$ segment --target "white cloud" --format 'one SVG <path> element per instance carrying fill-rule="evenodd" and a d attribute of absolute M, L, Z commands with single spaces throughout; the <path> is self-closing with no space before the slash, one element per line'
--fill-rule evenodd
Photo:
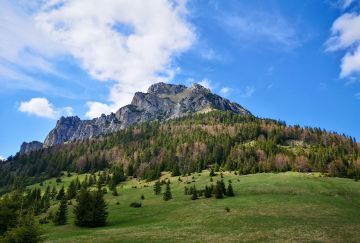
<path fill-rule="evenodd" d="M 50 40 L 44 32 L 37 28 L 36 28 L 34 19 L 20 6 L 15 7 L 15 3 L 7 0 L 4 0 L 0 2 L 0 65 L 4 65 L 4 63 L 13 65 L 17 67 L 17 72 L 21 72 L 23 71 L 18 69 L 33 70 L 38 70 L 45 73 L 58 74 L 53 65 L 49 59 L 61 53 L 63 53 L 60 45 Z"/>
<path fill-rule="evenodd" d="M 19 111 L 27 113 L 31 115 L 47 118 L 55 119 L 63 115 L 66 116 L 72 115 L 73 111 L 72 107 L 55 108 L 53 104 L 52 104 L 45 98 L 33 98 L 28 101 L 22 102 L 21 103 L 18 109 Z"/>
<path fill-rule="evenodd" d="M 342 9 L 345 9 L 349 7 L 354 1 L 355 0 L 341 0 L 340 4 L 341 4 Z"/>
<path fill-rule="evenodd" d="M 87 102 L 87 105 L 89 109 L 86 113 L 85 116 L 89 118 L 94 118 L 98 117 L 102 114 L 104 113 L 105 114 L 111 113 L 117 107 L 112 107 L 106 104 L 105 104 L 98 102 Z"/>
<path fill-rule="evenodd" d="M 104 104 L 94 101 L 89 101 L 87 105 L 90 109 L 86 114 L 89 118 L 116 110 L 121 106 L 127 104 L 131 99 L 133 93 L 137 91 L 145 91 L 152 83 L 171 80 L 177 71 L 173 61 L 175 57 L 190 48 L 196 37 L 192 28 L 186 20 L 186 0 L 154 0 L 150 1 L 134 0 L 129 1 L 125 0 L 105 0 L 101 1 L 93 0 L 75 0 L 71 1 L 61 0 L 51 0 L 46 3 L 36 17 L 37 25 L 56 41 L 64 45 L 69 52 L 76 58 L 81 61 L 82 65 L 94 79 L 106 81 L 115 81 L 109 96 L 109 104 Z"/>
<path fill-rule="evenodd" d="M 227 87 L 224 87 L 220 89 L 220 93 L 224 95 L 227 95 L 231 90 L 231 89 Z"/>
<path fill-rule="evenodd" d="M 214 85 L 213 85 L 211 80 L 207 79 L 204 79 L 198 82 L 198 84 L 202 85 L 204 87 L 211 90 L 214 88 Z"/>
<path fill-rule="evenodd" d="M 346 13 L 336 19 L 331 28 L 332 35 L 326 43 L 326 50 L 329 51 L 345 50 L 346 52 L 345 56 L 341 59 L 341 70 L 340 77 L 343 78 L 349 77 L 352 75 L 360 72 L 360 15 L 353 13 Z"/>
<path fill-rule="evenodd" d="M 4 161 L 6 159 L 4 157 L 0 156 L 0 161 Z"/>
<path fill-rule="evenodd" d="M 256 90 L 252 87 L 248 86 L 247 85 L 243 91 L 240 91 L 240 97 L 245 98 L 251 97 L 255 91 Z"/>
<path fill-rule="evenodd" d="M 278 47 L 289 49 L 291 49 L 300 45 L 301 41 L 295 28 L 281 15 L 277 13 L 253 12 L 245 12 L 240 14 L 231 14 L 227 13 L 219 19 L 230 35 L 236 39 L 242 41 L 246 41 L 247 45 L 254 42 L 266 42 L 274 44 Z"/>

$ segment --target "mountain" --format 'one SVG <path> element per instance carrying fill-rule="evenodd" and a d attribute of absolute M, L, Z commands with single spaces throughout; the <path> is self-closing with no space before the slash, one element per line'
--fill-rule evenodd
<path fill-rule="evenodd" d="M 42 148 L 43 147 L 43 143 L 37 141 L 33 141 L 28 143 L 27 142 L 23 142 L 20 148 L 20 150 L 19 152 L 21 155 L 30 153 L 30 152 L 38 150 Z"/>
<path fill-rule="evenodd" d="M 47 135 L 44 144 L 44 148 L 77 140 L 82 140 L 99 136 L 115 132 L 133 125 L 156 120 L 161 121 L 184 116 L 194 113 L 205 113 L 213 110 L 230 111 L 236 114 L 250 115 L 251 113 L 238 104 L 232 102 L 213 93 L 208 89 L 196 83 L 191 87 L 187 87 L 183 85 L 178 85 L 162 83 L 157 83 L 149 87 L 147 93 L 136 92 L 130 104 L 121 108 L 115 113 L 108 115 L 103 115 L 98 118 L 90 120 L 81 120 L 78 116 L 66 117 L 61 117 L 58 121 L 55 128 Z"/>

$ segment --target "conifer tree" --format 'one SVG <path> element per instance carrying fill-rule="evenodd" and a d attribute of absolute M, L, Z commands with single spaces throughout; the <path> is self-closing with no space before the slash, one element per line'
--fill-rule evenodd
<path fill-rule="evenodd" d="M 15 227 L 11 228 L 5 233 L 4 237 L 1 237 L 0 240 L 1 242 L 20 243 L 24 242 L 34 243 L 41 242 L 42 240 L 41 235 L 41 231 L 38 225 L 35 221 L 34 215 L 30 213 L 26 214 L 20 214 L 17 219 L 17 221 Z"/>
<path fill-rule="evenodd" d="M 94 195 L 94 202 L 93 219 L 93 223 L 89 226 L 94 227 L 104 226 L 106 223 L 107 218 L 108 214 L 107 209 L 107 205 L 104 199 L 104 194 L 100 187 Z"/>
<path fill-rule="evenodd" d="M 56 197 L 56 200 L 61 200 L 65 197 L 64 186 L 62 186 L 62 187 L 59 191 Z"/>
<path fill-rule="evenodd" d="M 93 216 L 91 215 L 93 214 L 91 210 L 93 209 L 92 205 L 94 204 L 93 199 L 93 198 L 88 190 L 84 188 L 82 188 L 79 192 L 76 198 L 77 203 L 74 207 L 75 223 L 77 226 L 88 226 L 91 224 Z"/>
<path fill-rule="evenodd" d="M 197 190 L 194 184 L 192 191 L 191 200 L 195 200 L 198 199 L 198 195 Z"/>
<path fill-rule="evenodd" d="M 174 176 L 178 176 L 181 175 L 179 165 L 176 163 L 173 168 L 172 173 L 173 178 Z"/>
<path fill-rule="evenodd" d="M 212 195 L 211 188 L 206 185 L 205 188 L 204 194 L 205 198 L 209 198 L 213 196 Z"/>
<path fill-rule="evenodd" d="M 163 195 L 163 200 L 166 201 L 170 200 L 172 199 L 172 195 L 170 185 L 169 183 L 166 183 L 166 186 L 165 191 Z"/>
<path fill-rule="evenodd" d="M 91 192 L 84 188 L 79 192 L 76 198 L 77 203 L 74 208 L 75 222 L 76 226 L 87 227 L 97 227 L 105 225 L 108 214 L 107 210 L 107 206 L 105 202 L 104 197 L 103 191 L 100 186 L 96 192 Z"/>
<path fill-rule="evenodd" d="M 75 181 L 71 181 L 67 189 L 67 198 L 68 200 L 72 199 L 76 197 L 76 193 L 77 191 Z"/>
<path fill-rule="evenodd" d="M 54 199 L 56 198 L 57 192 L 56 188 L 54 185 L 51 192 L 51 198 Z"/>
<path fill-rule="evenodd" d="M 213 192 L 214 194 L 216 199 L 220 199 L 223 198 L 223 193 L 221 181 L 217 181 L 217 182 L 213 189 L 214 190 Z"/>
<path fill-rule="evenodd" d="M 227 189 L 226 194 L 226 195 L 230 197 L 234 197 L 235 196 L 232 186 L 231 182 L 230 181 Z"/>
<path fill-rule="evenodd" d="M 160 195 L 161 193 L 161 185 L 160 181 L 156 181 L 154 185 L 154 194 L 156 195 Z"/>
<path fill-rule="evenodd" d="M 54 217 L 53 222 L 57 225 L 65 225 L 67 222 L 67 210 L 68 204 L 67 206 L 67 201 L 66 197 L 63 197 L 61 200 L 60 205 Z"/>

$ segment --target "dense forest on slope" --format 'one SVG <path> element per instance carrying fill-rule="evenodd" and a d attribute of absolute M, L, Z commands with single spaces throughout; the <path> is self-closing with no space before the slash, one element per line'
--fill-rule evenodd
<path fill-rule="evenodd" d="M 210 167 L 216 170 L 236 170 L 240 174 L 246 174 L 262 172 L 272 172 L 295 171 L 306 172 L 317 171 L 332 176 L 360 179 L 360 146 L 353 138 L 316 128 L 293 126 L 287 126 L 284 122 L 235 114 L 230 112 L 213 111 L 205 114 L 195 114 L 161 123 L 157 122 L 148 122 L 122 130 L 110 135 L 84 141 L 79 141 L 44 149 L 25 155 L 17 155 L 9 158 L 7 162 L 2 163 L 0 169 L 0 185 L 4 191 L 21 182 L 29 184 L 60 175 L 63 170 L 80 173 L 91 172 L 114 166 L 122 166 L 127 175 L 150 180 L 159 178 L 161 171 L 171 171 L 174 176 L 202 170 Z"/>

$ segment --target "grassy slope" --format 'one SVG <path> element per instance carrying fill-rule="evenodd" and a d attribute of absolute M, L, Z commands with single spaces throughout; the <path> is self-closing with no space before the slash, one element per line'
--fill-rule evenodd
<path fill-rule="evenodd" d="M 152 183 L 148 183 L 149 187 L 144 187 L 146 183 L 132 180 L 118 186 L 119 196 L 115 197 L 109 193 L 105 195 L 109 208 L 109 224 L 105 227 L 93 229 L 82 229 L 73 225 L 72 207 L 69 211 L 69 224 L 64 226 L 55 226 L 51 223 L 43 226 L 46 242 L 114 242 L 189 241 L 273 241 L 360 242 L 360 183 L 348 179 L 332 178 L 324 178 L 317 175 L 310 175 L 289 172 L 278 174 L 260 174 L 244 176 L 237 176 L 233 174 L 225 173 L 225 181 L 232 180 L 236 197 L 219 200 L 213 199 L 201 199 L 193 201 L 183 194 L 186 177 L 181 184 L 173 177 L 171 185 L 174 199 L 168 202 L 163 201 L 161 196 L 153 195 Z M 207 171 L 200 175 L 194 173 L 197 187 L 201 188 L 206 184 L 210 184 Z M 142 208 L 130 208 L 129 204 L 134 201 L 139 201 L 143 193 L 145 197 Z M 230 208 L 230 213 L 223 210 L 226 206 Z M 76 177 L 68 178 L 64 177 L 65 182 Z M 221 178 L 217 176 L 214 181 Z M 116 205 L 117 200 L 121 205 Z M 136 189 L 131 187 L 137 185 Z"/>

